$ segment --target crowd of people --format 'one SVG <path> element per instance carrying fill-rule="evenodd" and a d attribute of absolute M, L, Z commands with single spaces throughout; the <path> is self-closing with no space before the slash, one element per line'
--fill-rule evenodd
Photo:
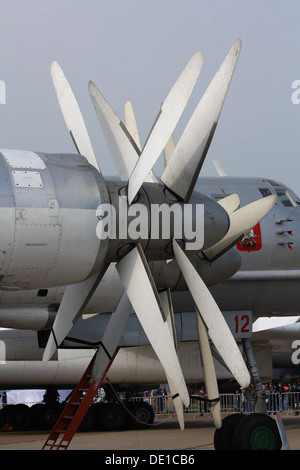
<path fill-rule="evenodd" d="M 265 383 L 264 390 L 267 396 L 267 406 L 269 412 L 275 412 L 280 410 L 285 411 L 289 409 L 298 415 L 300 406 L 300 379 L 297 379 L 297 381 L 292 383 L 285 384 L 279 383 L 277 385 L 272 383 L 266 384 Z"/>
<path fill-rule="evenodd" d="M 297 381 L 292 383 L 293 384 L 289 383 L 285 385 L 279 382 L 277 385 L 272 383 L 266 384 L 264 385 L 264 389 L 268 391 L 270 392 L 268 393 L 277 393 L 281 394 L 283 393 L 292 392 L 296 393 L 300 392 L 300 379 L 297 379 Z"/>
<path fill-rule="evenodd" d="M 293 383 L 283 384 L 280 382 L 277 384 L 269 382 L 263 385 L 263 389 L 266 399 L 267 411 L 274 414 L 279 411 L 285 411 L 289 410 L 294 412 L 298 416 L 300 408 L 300 379 L 299 379 Z M 248 390 L 238 389 L 236 392 L 236 408 L 240 408 L 244 412 L 251 412 L 252 410 L 251 400 L 249 398 Z"/>
<path fill-rule="evenodd" d="M 290 410 L 296 415 L 299 415 L 300 409 L 300 378 L 294 382 L 285 384 L 280 382 L 276 384 L 271 382 L 262 385 L 266 398 L 267 412 L 273 413 Z M 234 396 L 234 406 L 237 412 L 252 412 L 252 406 L 247 391 L 241 388 L 235 391 Z M 165 386 L 162 386 L 157 389 L 140 393 L 140 396 L 147 397 L 156 397 L 158 411 L 162 411 L 164 406 L 163 397 L 169 394 Z M 207 398 L 207 393 L 204 385 L 199 388 L 199 392 L 194 396 L 199 402 L 200 413 L 203 414 L 209 413 L 209 406 Z"/>

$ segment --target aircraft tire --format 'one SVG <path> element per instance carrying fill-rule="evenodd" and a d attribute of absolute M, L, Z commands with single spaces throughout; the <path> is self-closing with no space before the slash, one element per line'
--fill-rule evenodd
<path fill-rule="evenodd" d="M 96 416 L 94 405 L 93 405 L 88 408 L 88 409 L 80 425 L 80 429 L 82 432 L 86 432 L 91 431 L 93 430 L 95 426 L 95 422 Z"/>
<path fill-rule="evenodd" d="M 23 404 L 17 404 L 10 408 L 8 412 L 7 417 L 8 421 L 12 423 L 17 429 L 22 430 L 27 430 L 31 428 L 31 416 L 30 409 L 27 405 Z"/>
<path fill-rule="evenodd" d="M 40 403 L 32 406 L 31 410 L 33 427 L 40 430 L 51 430 L 56 423 L 59 417 L 61 409 L 59 405 L 57 406 L 48 406 L 44 404 Z"/>
<path fill-rule="evenodd" d="M 260 413 L 253 413 L 255 414 L 246 415 L 244 419 L 239 422 L 235 428 L 232 440 L 234 450 L 280 450 L 282 446 L 281 438 L 275 420 L 266 414 Z"/>
<path fill-rule="evenodd" d="M 105 405 L 105 403 L 101 402 L 100 403 L 96 403 L 91 406 L 92 410 L 93 408 L 94 420 L 94 424 L 93 426 L 95 431 L 98 431 L 102 429 L 102 426 L 100 418 L 101 414 L 102 414 L 102 410 Z"/>
<path fill-rule="evenodd" d="M 33 428 L 38 430 L 42 429 L 42 417 L 41 419 L 42 414 L 42 410 L 44 406 L 43 404 L 39 403 L 34 405 L 33 405 L 30 410 L 31 414 L 32 424 L 33 424 Z"/>
<path fill-rule="evenodd" d="M 20 430 L 27 430 L 31 428 L 31 416 L 30 409 L 27 405 L 23 404 L 17 404 L 15 405 L 6 405 L 1 411 L 0 419 L 0 423 L 1 427 L 9 424 L 14 427 Z"/>
<path fill-rule="evenodd" d="M 96 428 L 104 430 L 115 431 L 123 428 L 125 423 L 126 417 L 125 410 L 121 404 L 113 402 L 109 402 L 105 403 L 95 404 L 96 418 Z"/>
<path fill-rule="evenodd" d="M 1 409 L 0 414 L 0 422 L 1 428 L 7 424 L 8 424 L 7 417 L 8 412 L 11 407 L 15 405 L 6 405 Z"/>
<path fill-rule="evenodd" d="M 54 426 L 56 423 L 58 419 L 60 414 L 60 410 L 59 407 L 55 406 L 49 406 L 45 405 L 45 407 L 43 415 L 43 423 L 44 429 L 51 430 Z"/>
<path fill-rule="evenodd" d="M 133 427 L 144 428 L 154 423 L 154 412 L 152 407 L 147 402 L 141 401 L 137 401 L 135 402 L 129 402 L 128 406 L 127 425 L 128 427 L 133 428 Z"/>
<path fill-rule="evenodd" d="M 232 440 L 234 431 L 236 427 L 246 416 L 240 413 L 234 413 L 236 414 L 229 415 L 222 420 L 222 427 L 215 430 L 214 439 L 214 444 L 215 450 L 234 450 Z"/>

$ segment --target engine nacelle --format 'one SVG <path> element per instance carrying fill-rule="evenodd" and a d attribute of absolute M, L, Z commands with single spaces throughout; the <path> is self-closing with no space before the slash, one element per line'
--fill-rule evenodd
<path fill-rule="evenodd" d="M 77 283 L 91 275 L 101 264 L 106 253 L 107 242 L 98 239 L 96 235 L 96 209 L 100 203 L 110 202 L 103 176 L 80 155 L 67 154 L 61 155 L 12 150 L 2 150 L 0 156 L 0 289 L 24 289 L 56 286 Z"/>

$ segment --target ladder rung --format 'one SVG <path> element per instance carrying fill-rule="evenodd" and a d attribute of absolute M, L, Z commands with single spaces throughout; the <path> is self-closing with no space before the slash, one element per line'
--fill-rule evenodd
<path fill-rule="evenodd" d="M 97 353 L 96 352 L 81 380 L 72 395 L 73 401 L 69 403 L 65 406 L 64 410 L 45 444 L 43 448 L 48 447 L 57 449 L 62 448 L 67 448 L 86 412 L 86 408 L 92 401 L 96 393 L 97 388 L 102 382 L 103 378 L 97 383 L 86 380 L 92 378 L 91 371 Z M 105 372 L 106 373 L 111 365 L 119 348 L 117 348 Z M 83 392 L 87 392 L 84 401 L 78 401 Z M 69 414 L 75 411 L 75 407 L 79 407 L 73 417 L 69 415 Z M 61 441 L 55 444 L 62 433 L 63 435 Z M 66 426 L 65 429 L 55 429 L 56 425 L 58 427 L 62 427 Z M 65 411 L 68 415 L 63 415 Z M 72 420 L 69 422 L 65 421 L 67 420 Z"/>
<path fill-rule="evenodd" d="M 68 443 L 63 444 L 57 443 L 59 444 L 45 444 L 45 446 L 54 447 L 58 447 L 56 448 L 62 447 L 66 447 Z"/>
<path fill-rule="evenodd" d="M 63 448 L 67 447 L 68 443 L 68 442 L 64 444 L 56 444 L 50 446 L 53 448 Z"/>

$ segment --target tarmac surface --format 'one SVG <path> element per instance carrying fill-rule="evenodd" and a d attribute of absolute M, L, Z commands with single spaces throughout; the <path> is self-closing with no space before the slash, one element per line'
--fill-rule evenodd
<path fill-rule="evenodd" d="M 101 455 L 105 458 L 113 458 L 117 455 L 131 455 L 136 455 L 136 451 L 154 451 L 155 455 L 161 455 L 162 463 L 168 463 L 166 455 L 174 453 L 189 456 L 197 455 L 202 450 L 214 451 L 214 426 L 211 418 L 198 416 L 185 416 L 185 430 L 181 431 L 175 417 L 162 417 L 156 418 L 152 426 L 146 429 L 138 429 L 117 431 L 77 432 L 69 445 L 68 450 L 93 450 L 102 451 Z M 49 435 L 49 431 L 0 431 L 0 451 L 33 450 L 41 450 Z M 300 450 L 300 416 L 282 416 L 282 419 L 290 450 Z M 118 453 L 111 452 L 118 451 Z"/>

